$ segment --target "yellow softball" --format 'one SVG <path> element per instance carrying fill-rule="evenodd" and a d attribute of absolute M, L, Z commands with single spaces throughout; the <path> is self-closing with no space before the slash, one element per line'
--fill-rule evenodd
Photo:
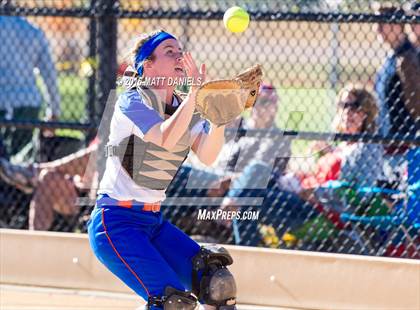
<path fill-rule="evenodd" d="M 245 31 L 248 27 L 250 19 L 249 15 L 243 8 L 236 6 L 229 8 L 224 14 L 223 20 L 225 28 L 234 33 L 239 33 Z"/>

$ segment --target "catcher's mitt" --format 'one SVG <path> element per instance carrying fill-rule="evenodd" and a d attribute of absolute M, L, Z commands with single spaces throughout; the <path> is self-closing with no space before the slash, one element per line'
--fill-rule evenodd
<path fill-rule="evenodd" d="M 207 119 L 212 123 L 219 126 L 224 125 L 235 119 L 244 110 L 246 97 L 239 81 L 229 80 L 216 80 L 207 82 L 202 85 L 197 92 L 196 97 L 196 108 L 203 118 Z"/>
<path fill-rule="evenodd" d="M 198 90 L 196 96 L 196 108 L 203 118 L 207 119 L 214 124 L 219 126 L 224 125 L 232 121 L 242 113 L 246 108 L 250 108 L 254 105 L 258 95 L 258 90 L 261 82 L 262 72 L 260 65 L 255 65 L 236 76 L 233 80 L 216 80 L 204 83 Z"/>
<path fill-rule="evenodd" d="M 234 78 L 242 83 L 242 88 L 248 92 L 248 97 L 246 101 L 245 108 L 249 108 L 253 107 L 257 99 L 262 77 L 263 75 L 261 67 L 259 64 L 253 66 L 238 74 L 238 75 Z"/>

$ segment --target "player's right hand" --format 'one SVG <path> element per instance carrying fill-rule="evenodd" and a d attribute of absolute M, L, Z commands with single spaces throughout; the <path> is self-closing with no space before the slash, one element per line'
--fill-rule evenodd
<path fill-rule="evenodd" d="M 181 61 L 183 62 L 184 66 L 187 76 L 192 78 L 193 80 L 190 91 L 196 91 L 205 80 L 206 76 L 206 68 L 204 63 L 201 64 L 200 68 L 199 70 L 190 52 L 185 52 L 183 57 Z"/>

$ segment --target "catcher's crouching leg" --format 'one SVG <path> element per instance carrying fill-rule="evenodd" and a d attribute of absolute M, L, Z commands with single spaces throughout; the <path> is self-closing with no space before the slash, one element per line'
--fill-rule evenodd
<path fill-rule="evenodd" d="M 197 298 L 189 292 L 181 291 L 169 286 L 165 290 L 165 295 L 160 297 L 150 297 L 146 308 L 147 310 L 152 309 L 153 306 L 162 308 L 165 310 L 194 310 L 197 305 Z"/>
<path fill-rule="evenodd" d="M 225 267 L 233 263 L 233 259 L 225 248 L 215 245 L 208 246 L 202 247 L 197 255 L 192 258 L 193 270 L 192 289 L 194 294 L 198 297 L 200 301 L 206 304 L 215 306 L 219 310 L 232 310 L 236 309 L 236 283 L 230 271 Z"/>

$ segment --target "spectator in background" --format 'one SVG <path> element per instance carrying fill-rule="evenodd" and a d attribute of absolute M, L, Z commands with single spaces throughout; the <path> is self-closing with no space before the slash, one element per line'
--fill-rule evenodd
<path fill-rule="evenodd" d="M 357 186 L 375 186 L 377 180 L 381 177 L 382 159 L 383 149 L 381 145 L 355 142 L 348 142 L 344 141 L 334 147 L 331 146 L 325 149 L 323 154 L 319 159 L 316 165 L 313 173 L 290 173 L 284 176 L 280 175 L 277 181 L 282 189 L 288 189 L 289 191 L 299 193 L 303 198 L 307 198 L 312 192 L 325 183 L 332 180 L 339 180 L 353 184 Z M 339 91 L 337 98 L 337 113 L 334 123 L 336 132 L 346 134 L 372 134 L 376 131 L 376 126 L 375 122 L 378 109 L 375 99 L 372 94 L 360 85 L 349 84 Z"/>
<path fill-rule="evenodd" d="M 415 47 L 410 41 L 404 27 L 404 24 L 388 23 L 380 23 L 376 25 L 379 40 L 391 49 L 376 77 L 375 88 L 378 97 L 379 111 L 379 116 L 377 120 L 379 134 L 386 136 L 390 136 L 397 135 L 401 137 L 415 136 L 418 134 L 420 118 L 420 87 L 420 65 L 419 54 Z M 406 166 L 406 158 L 408 146 L 394 144 L 385 148 L 386 157 L 384 163 L 384 168 L 386 179 L 391 180 L 392 186 L 402 188 L 401 185 L 404 180 L 402 176 L 405 174 Z M 375 11 L 380 14 L 391 15 L 400 15 L 405 13 L 401 7 L 387 3 L 376 4 Z"/>
<path fill-rule="evenodd" d="M 378 129 L 379 133 L 385 136 L 390 135 L 415 136 L 419 129 L 420 115 L 420 87 L 420 65 L 419 56 L 414 45 L 410 41 L 407 34 L 404 29 L 404 24 L 388 23 L 380 23 L 376 25 L 379 38 L 383 43 L 391 48 L 391 50 L 382 67 L 378 72 L 375 85 L 375 89 L 379 100 L 379 108 Z M 396 6 L 385 3 L 378 5 L 377 11 L 379 14 L 392 15 L 397 15 L 404 14 L 403 10 Z"/>
<path fill-rule="evenodd" d="M 353 186 L 366 187 L 376 186 L 377 182 L 382 177 L 382 168 L 383 150 L 382 145 L 359 142 L 346 142 L 344 141 L 327 152 L 319 159 L 313 174 L 299 176 L 301 184 L 303 190 L 309 190 L 309 192 L 299 194 L 304 197 L 308 197 L 308 194 L 325 183 L 332 180 L 338 180 L 352 184 Z M 338 93 L 337 104 L 338 111 L 335 122 L 336 132 L 346 134 L 373 134 L 377 128 L 375 123 L 378 109 L 374 96 L 360 85 L 349 84 Z"/>
<path fill-rule="evenodd" d="M 0 84 L 1 88 L 0 95 L 0 120 L 8 119 L 19 120 L 38 120 L 43 100 L 48 104 L 46 110 L 46 120 L 56 120 L 60 114 L 60 99 L 57 84 L 57 76 L 54 64 L 50 52 L 48 42 L 42 30 L 30 23 L 22 17 L 12 16 L 0 16 Z M 18 129 L 10 128 L 1 128 L 1 136 L 9 157 L 15 155 L 32 140 L 33 129 Z M 47 92 L 43 97 L 37 84 L 36 70 L 41 74 Z"/>
<path fill-rule="evenodd" d="M 337 231 L 345 227 L 339 219 L 340 214 L 345 211 L 354 212 L 365 212 L 369 210 L 376 212 L 382 211 L 382 204 L 371 205 L 372 197 L 368 194 L 355 197 L 355 193 L 361 187 L 370 188 L 375 186 L 382 175 L 382 168 L 383 150 L 382 145 L 359 142 L 348 142 L 344 141 L 333 147 L 329 147 L 319 159 L 313 173 L 309 174 L 298 173 L 286 175 L 281 181 L 283 189 L 289 188 L 289 190 L 294 192 L 302 199 L 311 205 L 313 210 L 312 214 L 308 212 L 306 223 L 298 228 L 294 227 L 282 237 L 283 241 L 290 245 L 295 244 L 299 241 L 309 249 L 317 249 L 335 247 L 339 250 L 345 252 L 352 250 L 354 244 L 348 240 L 342 243 L 332 244 L 327 242 L 331 236 L 335 236 Z M 375 122 L 378 109 L 374 96 L 360 85 L 349 84 L 340 91 L 337 97 L 337 113 L 334 123 L 336 132 L 344 134 L 373 134 L 377 128 Z M 329 186 L 329 181 L 344 185 L 342 189 Z M 294 184 L 300 184 L 299 188 Z M 389 211 L 386 206 L 385 212 Z M 289 185 L 293 183 L 293 188 Z M 330 229 L 332 230 L 325 234 Z"/>
<path fill-rule="evenodd" d="M 415 223 L 420 223 L 420 199 L 418 198 L 420 195 L 420 188 L 419 184 L 420 180 L 420 147 L 412 147 L 408 153 L 407 160 L 408 158 L 408 185 L 412 191 L 412 194 L 409 196 L 407 205 L 409 220 Z M 412 35 L 411 40 L 416 48 L 418 61 L 420 62 L 420 23 L 413 24 L 410 25 Z M 414 15 L 420 16 L 420 2 L 416 1 L 412 3 L 410 12 Z M 415 100 L 417 100 L 417 109 L 420 105 L 420 98 L 417 96 Z M 418 94 L 420 86 L 417 83 L 416 89 Z M 420 74 L 417 70 L 417 76 Z M 418 127 L 417 129 L 417 138 L 418 136 Z M 414 190 L 415 187 L 418 190 Z"/>
<path fill-rule="evenodd" d="M 376 28 L 381 40 L 392 49 L 378 73 L 375 87 L 379 100 L 379 116 L 378 121 L 379 133 L 385 136 L 395 135 L 417 137 L 419 136 L 420 112 L 420 53 L 418 45 L 420 32 L 419 25 L 411 25 L 414 37 L 412 42 L 410 41 L 403 24 L 379 23 Z M 388 180 L 402 165 L 402 174 L 407 176 L 408 188 L 415 188 L 420 180 L 420 169 L 418 163 L 420 159 L 420 148 L 407 146 L 402 148 L 391 146 L 386 149 L 385 166 Z M 409 217 L 414 221 L 420 221 L 420 203 L 418 197 L 409 196 L 408 207 Z M 400 7 L 386 3 L 377 5 L 377 12 L 381 14 L 389 14 L 396 15 L 405 13 Z M 419 3 L 413 2 L 410 12 L 414 14 L 419 14 Z"/>
<path fill-rule="evenodd" d="M 323 155 L 318 161 L 313 174 L 293 173 L 278 176 L 274 185 L 272 184 L 267 188 L 261 208 L 261 220 L 268 219 L 268 223 L 274 227 L 278 235 L 283 235 L 283 240 L 289 242 L 291 237 L 295 243 L 301 238 L 306 241 L 312 237 L 299 233 L 303 230 L 296 227 L 310 227 L 309 232 L 314 239 L 319 239 L 320 232 L 318 228 L 340 226 L 336 222 L 328 224 L 331 219 L 329 214 L 324 214 L 323 208 L 319 202 L 326 203 L 334 212 L 335 217 L 348 206 L 337 200 L 334 194 L 323 187 L 328 181 L 336 180 L 349 183 L 352 187 L 375 186 L 377 180 L 381 177 L 382 167 L 382 158 L 383 150 L 382 145 L 352 142 L 343 142 L 336 146 L 326 149 Z M 375 121 L 377 113 L 377 106 L 373 95 L 361 86 L 349 84 L 338 93 L 337 100 L 337 114 L 335 122 L 336 132 L 347 134 L 372 134 L 376 128 Z M 257 194 L 245 189 L 234 194 L 232 188 L 229 192 L 231 206 L 235 204 L 235 197 L 253 196 Z M 260 165 L 255 171 L 252 182 L 256 182 L 264 170 L 264 166 Z M 326 223 L 319 226 L 315 223 Z"/>
<path fill-rule="evenodd" d="M 32 195 L 29 208 L 29 230 L 46 230 L 50 229 L 54 219 L 54 211 L 64 216 L 70 217 L 76 215 L 79 210 L 75 200 L 82 194 L 88 194 L 93 200 L 96 196 L 97 182 L 97 177 L 96 166 L 88 167 L 88 164 L 96 165 L 96 152 L 99 145 L 99 139 L 97 138 L 91 142 L 89 146 L 62 158 L 49 162 L 34 164 L 29 166 L 13 165 L 4 158 L 0 157 L 0 179 L 23 192 Z"/>

